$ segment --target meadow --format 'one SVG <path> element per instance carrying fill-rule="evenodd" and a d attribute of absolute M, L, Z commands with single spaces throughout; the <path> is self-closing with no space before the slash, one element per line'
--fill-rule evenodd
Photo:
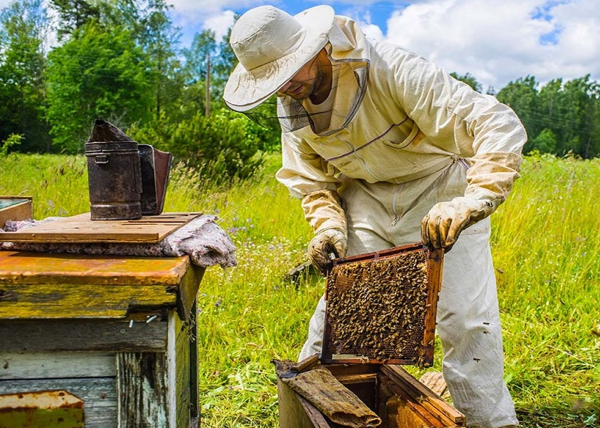
<path fill-rule="evenodd" d="M 566 427 L 581 428 L 600 426 L 600 218 L 600 159 L 584 161 L 571 157 L 563 158 L 534 156 L 525 158 L 522 174 L 508 200 L 492 217 L 492 248 L 496 267 L 505 345 L 505 379 L 514 398 L 522 426 L 526 428 Z M 178 165 L 173 169 L 164 211 L 192 211 L 218 215 L 221 226 L 236 244 L 238 267 L 226 269 L 215 267 L 208 268 L 198 296 L 200 402 L 203 428 L 277 427 L 278 418 L 276 379 L 272 359 L 296 359 L 306 335 L 308 321 L 324 288 L 324 280 L 309 270 L 294 282 L 286 274 L 305 260 L 305 247 L 312 234 L 305 222 L 299 204 L 273 177 L 279 163 L 277 155 L 272 155 L 262 171 L 250 180 L 217 184 L 200 171 L 193 171 Z M 0 195 L 26 195 L 34 197 L 34 217 L 69 216 L 89 211 L 86 163 L 84 156 L 26 155 L 0 156 Z M 441 369 L 441 351 L 438 343 L 433 371 Z M 418 369 L 410 368 L 416 377 L 422 374 Z"/>

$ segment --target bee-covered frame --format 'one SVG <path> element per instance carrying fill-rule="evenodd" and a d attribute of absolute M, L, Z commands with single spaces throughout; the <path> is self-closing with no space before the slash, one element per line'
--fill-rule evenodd
<path fill-rule="evenodd" d="M 344 364 L 367 363 L 414 365 L 425 367 L 433 365 L 435 329 L 438 295 L 441 285 L 444 249 L 435 250 L 416 243 L 370 253 L 335 259 L 327 279 L 326 294 L 327 301 L 323 342 L 322 362 L 328 364 L 340 363 Z M 412 339 L 411 347 L 405 352 L 390 351 L 388 345 L 385 351 L 380 350 L 380 355 L 374 355 L 375 350 L 361 347 L 365 352 L 356 353 L 356 347 L 349 346 L 351 352 L 346 352 L 349 348 L 336 339 L 343 336 L 338 330 L 351 327 L 339 326 L 333 315 L 339 315 L 334 304 L 341 293 L 351 290 L 364 293 L 364 284 L 359 281 L 344 284 L 343 269 L 354 267 L 365 269 L 370 265 L 378 269 L 385 265 L 391 266 L 391 263 L 402 263 L 406 257 L 422 261 L 418 268 L 423 271 L 422 275 L 426 278 L 426 284 L 420 285 L 427 288 L 402 308 L 409 310 L 419 307 L 417 337 Z M 379 339 L 390 342 L 405 343 L 403 335 L 408 335 L 408 332 L 401 329 L 394 330 L 393 337 L 382 337 L 382 331 L 389 327 L 385 318 L 378 323 L 373 312 L 368 312 L 367 317 L 372 316 L 371 324 L 365 321 L 364 325 L 376 325 L 381 328 L 370 336 L 375 336 L 371 344 Z M 402 276 L 394 279 L 394 275 L 399 275 L 392 266 L 391 274 L 388 268 L 389 283 L 402 280 Z M 356 326 L 358 322 L 354 321 L 347 324 Z M 385 302 L 386 306 L 395 302 Z M 354 319 L 359 315 L 353 313 Z M 366 332 L 363 337 L 369 337 Z"/>

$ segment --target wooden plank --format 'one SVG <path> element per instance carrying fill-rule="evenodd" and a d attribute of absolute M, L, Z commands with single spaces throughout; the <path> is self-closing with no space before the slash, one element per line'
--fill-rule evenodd
<path fill-rule="evenodd" d="M 405 385 L 411 388 L 411 392 L 413 396 L 418 397 L 421 403 L 425 403 L 438 411 L 442 415 L 458 425 L 464 425 L 465 419 L 464 415 L 442 399 L 430 390 L 424 385 L 420 383 L 400 366 L 382 365 L 382 372 L 399 384 Z"/>
<path fill-rule="evenodd" d="M 190 426 L 200 428 L 200 408 L 199 385 L 199 360 L 198 331 L 197 317 L 198 311 L 197 304 L 197 300 L 195 300 L 191 310 L 192 316 L 188 322 L 189 330 L 188 348 L 190 353 L 189 362 L 190 393 L 189 397 L 190 403 L 190 413 L 192 418 Z"/>
<path fill-rule="evenodd" d="M 169 427 L 187 427 L 190 422 L 190 407 L 191 403 L 190 399 L 193 392 L 190 387 L 192 383 L 190 377 L 190 332 L 187 323 L 183 324 L 175 314 L 171 314 L 169 321 L 167 355 L 167 381 L 168 389 L 166 398 Z"/>
<path fill-rule="evenodd" d="M 192 311 L 192 317 L 188 322 L 184 322 L 172 312 L 170 315 L 168 333 L 167 360 L 168 364 L 168 404 L 169 426 L 180 427 L 188 427 L 195 417 L 199 416 L 199 403 L 198 358 L 197 329 L 195 311 Z"/>
<path fill-rule="evenodd" d="M 449 426 L 454 426 L 453 422 L 449 421 L 451 425 L 446 424 L 445 421 L 441 421 L 436 415 L 431 413 L 418 399 L 405 391 L 399 383 L 381 374 L 379 380 L 381 384 L 386 386 L 394 395 L 399 400 L 395 401 L 398 406 L 397 415 L 399 421 L 406 419 L 420 421 L 425 426 L 429 428 L 445 428 Z M 405 426 L 421 426 L 415 423 L 414 425 L 410 424 Z M 403 426 L 401 422 L 399 426 Z"/>
<path fill-rule="evenodd" d="M 395 378 L 388 378 L 388 380 L 394 383 L 394 390 L 408 402 L 414 403 L 418 403 L 418 412 L 433 418 L 439 421 L 443 427 L 457 427 L 458 425 L 455 421 L 448 417 L 417 392 L 406 383 Z"/>
<path fill-rule="evenodd" d="M 447 387 L 445 380 L 441 372 L 427 372 L 420 377 L 419 382 L 423 384 L 433 392 L 442 398 L 445 399 L 450 396 Z"/>
<path fill-rule="evenodd" d="M 4 352 L 16 353 L 31 352 L 87 351 L 104 352 L 156 352 L 166 350 L 167 338 L 167 323 L 160 314 L 150 315 L 147 319 L 145 313 L 143 318 L 137 321 L 132 318 L 123 321 L 101 320 L 46 320 L 42 322 L 38 321 L 6 321 L 0 322 L 0 348 Z"/>
<path fill-rule="evenodd" d="M 192 313 L 192 309 L 196 301 L 199 287 L 206 269 L 192 264 L 181 280 L 177 288 L 177 310 L 181 319 L 188 321 L 195 318 L 195 314 Z"/>
<path fill-rule="evenodd" d="M 186 273 L 191 264 L 188 256 L 174 257 L 99 256 L 68 254 L 30 253 L 25 252 L 0 251 L 0 290 L 7 284 L 85 284 L 140 285 L 156 285 L 177 287 Z"/>
<path fill-rule="evenodd" d="M 425 329 L 423 339 L 421 343 L 422 347 L 417 365 L 423 367 L 431 367 L 433 363 L 436 323 L 438 298 L 442 283 L 442 278 L 444 254 L 444 249 L 430 249 L 428 251 L 427 275 L 429 282 L 429 289 L 426 302 L 427 313 L 425 319 Z"/>
<path fill-rule="evenodd" d="M 83 401 L 66 391 L 45 391 L 37 393 L 24 393 L 0 395 L 0 427 L 5 428 L 46 428 L 51 427 L 84 428 L 84 418 Z"/>
<path fill-rule="evenodd" d="M 111 285 L 99 285 L 95 284 L 74 286 L 69 284 L 53 284 L 49 285 L 39 284 L 32 285 L 28 284 L 12 285 L 8 284 L 3 286 L 0 296 L 0 319 L 8 320 L 29 319 L 54 319 L 109 318 L 124 319 L 131 310 L 152 309 L 164 307 L 175 307 L 177 297 L 174 289 L 170 289 L 163 286 Z"/>
<path fill-rule="evenodd" d="M 21 231 L 0 234 L 0 241 L 38 243 L 157 243 L 182 226 L 201 215 L 201 213 L 166 213 L 156 216 L 148 216 L 134 220 L 92 221 L 89 212 L 75 216 L 62 218 L 55 221 L 40 224 Z"/>
<path fill-rule="evenodd" d="M 117 388 L 118 394 L 121 398 L 118 408 L 119 416 L 118 428 L 139 427 L 152 427 L 177 428 L 168 424 L 167 413 L 167 394 L 168 390 L 167 367 L 167 361 L 165 353 L 122 353 L 117 355 Z"/>
<path fill-rule="evenodd" d="M 373 373 L 368 374 L 353 374 L 339 375 L 335 378 L 340 381 L 342 384 L 347 385 L 358 383 L 373 382 L 377 379 L 377 374 Z"/>
<path fill-rule="evenodd" d="M 115 378 L 83 378 L 81 379 L 53 379 L 19 380 L 0 381 L 0 394 L 8 394 L 62 390 L 66 391 L 84 401 L 84 406 L 85 428 L 105 428 L 117 426 L 117 403 L 116 382 Z"/>
<path fill-rule="evenodd" d="M 116 363 L 114 354 L 82 352 L 26 353 L 14 353 L 0 352 L 0 380 L 21 379 L 60 378 L 105 377 L 116 377 Z"/>
<path fill-rule="evenodd" d="M 279 428 L 331 428 L 326 419 L 318 409 L 297 394 L 287 385 L 278 378 L 277 388 L 278 392 L 279 420 Z"/>

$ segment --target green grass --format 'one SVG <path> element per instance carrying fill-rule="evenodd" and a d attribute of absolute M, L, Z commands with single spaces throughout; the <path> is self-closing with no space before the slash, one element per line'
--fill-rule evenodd
<path fill-rule="evenodd" d="M 600 195 L 600 160 L 586 160 L 545 158 L 526 158 L 520 179 L 509 199 L 492 218 L 492 245 L 495 261 L 504 333 L 507 384 L 515 400 L 522 425 L 527 428 L 581 428 L 599 426 L 600 420 L 600 219 L 597 212 Z M 237 247 L 238 267 L 224 270 L 218 267 L 208 269 L 201 285 L 198 304 L 199 310 L 200 393 L 203 427 L 277 427 L 277 382 L 271 359 L 296 359 L 306 335 L 308 321 L 324 287 L 323 279 L 305 275 L 297 285 L 286 279 L 286 273 L 305 260 L 305 247 L 311 235 L 299 205 L 273 177 L 280 161 L 274 156 L 261 175 L 249 181 L 219 186 L 191 171 L 178 166 L 173 171 L 164 211 L 197 211 L 220 216 L 219 224 L 227 231 Z M 89 210 L 84 157 L 10 156 L 0 159 L 0 194 L 34 196 L 35 218 L 77 214 Z M 434 370 L 440 370 L 441 353 L 438 345 Z"/>

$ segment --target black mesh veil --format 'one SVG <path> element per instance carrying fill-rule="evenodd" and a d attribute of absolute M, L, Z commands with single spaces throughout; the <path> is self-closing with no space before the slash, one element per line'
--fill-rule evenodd
<path fill-rule="evenodd" d="M 369 64 L 366 60 L 336 60 L 329 57 L 332 65 L 332 87 L 330 96 L 331 102 L 320 106 L 313 106 L 307 100 L 300 101 L 288 96 L 277 96 L 277 115 L 283 131 L 295 131 L 309 125 L 316 134 L 324 136 L 330 135 L 342 129 L 352 120 L 360 105 L 367 85 Z"/>

